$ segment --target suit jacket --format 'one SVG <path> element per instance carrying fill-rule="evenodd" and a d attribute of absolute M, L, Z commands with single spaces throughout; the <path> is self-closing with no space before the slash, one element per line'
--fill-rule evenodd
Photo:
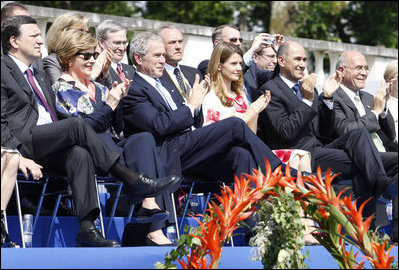
<path fill-rule="evenodd" d="M 43 61 L 43 68 L 47 75 L 50 80 L 51 84 L 55 84 L 53 83 L 56 82 L 60 76 L 62 72 L 62 69 L 60 64 L 55 53 L 51 53 L 51 54 L 44 58 Z"/>
<path fill-rule="evenodd" d="M 271 100 L 267 107 L 260 115 L 259 120 L 260 128 L 262 132 L 261 137 L 269 145 L 271 149 L 288 148 L 294 148 L 306 150 L 312 153 L 314 148 L 330 141 L 331 139 L 331 130 L 328 126 L 333 120 L 334 115 L 330 109 L 321 101 L 321 97 L 316 96 L 311 107 L 299 100 L 288 85 L 278 76 L 269 81 L 260 88 L 271 90 Z"/>
<path fill-rule="evenodd" d="M 170 110 L 163 98 L 153 86 L 152 86 L 139 75 L 135 74 L 133 78 L 134 82 L 131 86 L 126 97 L 122 99 L 123 112 L 125 125 L 124 134 L 128 136 L 134 133 L 145 131 L 151 132 L 158 141 L 162 141 L 166 139 L 175 137 L 185 130 L 191 127 L 194 123 L 194 119 L 191 114 L 189 107 L 184 105 L 184 100 L 176 87 L 164 81 L 160 81 L 169 92 L 176 103 L 177 107 L 174 111 Z"/>
<path fill-rule="evenodd" d="M 375 132 L 379 135 L 387 151 L 398 151 L 397 144 L 394 143 L 395 135 L 395 128 L 393 116 L 389 111 L 385 118 L 380 117 L 376 118 L 374 113 L 371 111 L 374 106 L 374 96 L 364 91 L 360 91 L 359 95 L 366 112 L 364 116 L 360 117 L 358 110 L 349 97 L 341 87 L 334 94 L 334 107 L 335 113 L 334 132 L 336 137 L 346 133 L 351 130 L 359 128 L 364 128 L 370 132 L 370 133 Z"/>
<path fill-rule="evenodd" d="M 33 155 L 32 138 L 32 129 L 37 125 L 37 121 L 39 117 L 38 106 L 35 95 L 24 76 L 14 61 L 7 55 L 3 57 L 1 64 L 1 130 L 2 134 L 1 138 L 2 146 L 12 149 L 17 149 L 29 158 Z M 34 73 L 37 80 L 50 107 L 56 112 L 55 105 L 55 99 L 48 79 L 44 71 L 34 68 Z"/>
<path fill-rule="evenodd" d="M 179 65 L 181 70 L 183 74 L 190 84 L 191 88 L 192 87 L 195 81 L 195 76 L 196 74 L 200 75 L 200 82 L 203 78 L 203 77 L 199 70 L 195 68 L 189 66 L 183 65 Z M 174 83 L 169 74 L 166 70 L 164 70 L 161 78 L 160 79 L 168 83 L 173 85 Z"/>
<path fill-rule="evenodd" d="M 260 87 L 262 86 L 268 81 L 274 77 L 274 73 L 273 71 L 261 70 L 257 67 L 255 63 L 251 63 L 251 64 L 248 68 L 243 70 L 244 71 L 245 71 L 244 77 L 245 87 L 246 87 L 251 100 L 253 102 L 260 96 L 264 94 L 265 89 Z"/>
<path fill-rule="evenodd" d="M 113 82 L 114 82 L 122 83 L 122 81 L 117 73 L 114 69 L 110 67 L 109 71 L 109 75 L 107 77 L 103 78 L 102 75 L 98 76 L 100 77 L 95 80 L 106 86 L 110 89 L 112 88 Z M 122 66 L 122 70 L 124 74 L 126 79 L 133 80 L 133 79 L 135 72 L 135 68 L 132 66 L 127 64 L 121 63 Z"/>
<path fill-rule="evenodd" d="M 195 81 L 195 76 L 197 73 L 200 77 L 200 82 L 203 78 L 203 77 L 201 73 L 200 73 L 198 69 L 188 66 L 184 65 L 180 65 L 180 68 L 183 74 L 188 81 L 191 87 L 192 87 Z M 202 107 L 200 107 L 200 110 L 196 111 L 196 114 L 194 126 L 197 127 L 201 127 L 203 122 Z M 164 69 L 163 73 L 160 79 L 171 85 L 175 85 L 173 81 L 168 72 Z"/>

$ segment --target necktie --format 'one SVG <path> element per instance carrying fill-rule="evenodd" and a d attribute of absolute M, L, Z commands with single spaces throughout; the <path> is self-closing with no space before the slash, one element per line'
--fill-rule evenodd
<path fill-rule="evenodd" d="M 33 78 L 33 75 L 31 69 L 27 69 L 26 72 L 28 79 L 29 83 L 34 91 L 36 95 L 49 113 L 53 122 L 55 122 L 57 121 L 55 115 L 53 111 L 47 102 L 45 98 L 41 92 L 38 88 Z"/>
<path fill-rule="evenodd" d="M 123 73 L 122 69 L 121 68 L 120 64 L 117 64 L 117 71 L 118 75 L 123 83 L 125 83 L 127 80 Z"/>
<path fill-rule="evenodd" d="M 299 100 L 302 100 L 301 87 L 299 83 L 295 84 L 292 88 L 292 89 L 297 97 L 298 97 Z"/>
<path fill-rule="evenodd" d="M 162 85 L 159 79 L 157 79 L 156 82 L 156 86 L 158 90 L 159 94 L 160 93 L 167 104 L 170 110 L 174 110 L 178 108 L 177 107 L 170 94 Z"/>
<path fill-rule="evenodd" d="M 374 132 L 370 134 L 373 141 L 376 146 L 377 150 L 380 152 L 386 152 L 385 148 L 380 138 L 376 132 Z M 359 96 L 357 94 L 354 98 L 355 102 L 355 105 L 358 111 L 360 116 L 364 116 L 366 113 L 366 112 L 362 103 Z"/>
<path fill-rule="evenodd" d="M 187 94 L 188 94 L 182 77 L 179 69 L 177 68 L 174 69 L 174 73 L 176 77 L 176 78 L 181 89 L 182 90 Z"/>

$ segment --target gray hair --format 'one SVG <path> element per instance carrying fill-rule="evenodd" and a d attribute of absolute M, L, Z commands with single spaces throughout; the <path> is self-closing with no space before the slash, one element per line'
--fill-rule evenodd
<path fill-rule="evenodd" d="M 335 70 L 339 70 L 337 69 L 341 66 L 347 66 L 349 61 L 348 60 L 347 54 L 344 51 L 343 54 L 342 52 L 338 58 L 336 65 Z"/>
<path fill-rule="evenodd" d="M 126 33 L 126 29 L 123 25 L 116 21 L 108 19 L 99 24 L 96 31 L 96 35 L 97 39 L 103 38 L 101 39 L 106 40 L 108 39 L 108 33 L 113 33 L 121 31 L 125 31 Z"/>
<path fill-rule="evenodd" d="M 148 49 L 148 41 L 151 40 L 157 40 L 163 43 L 163 42 L 162 38 L 158 35 L 154 33 L 150 32 L 141 32 L 132 39 L 130 43 L 130 49 L 129 54 L 130 58 L 135 65 L 137 65 L 137 64 L 134 58 L 134 54 L 136 53 L 140 55 L 142 57 L 147 53 Z"/>
<path fill-rule="evenodd" d="M 180 31 L 182 34 L 182 30 L 175 26 L 176 25 L 168 24 L 164 24 L 166 25 L 162 25 L 158 30 L 156 33 L 159 35 L 161 35 L 162 30 L 167 29 L 176 29 Z"/>

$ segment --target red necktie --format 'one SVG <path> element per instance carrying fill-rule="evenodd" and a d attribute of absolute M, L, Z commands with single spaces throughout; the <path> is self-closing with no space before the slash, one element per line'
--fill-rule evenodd
<path fill-rule="evenodd" d="M 28 79 L 29 82 L 31 86 L 35 93 L 39 98 L 41 102 L 49 113 L 53 122 L 56 122 L 57 120 L 55 115 L 53 111 L 47 102 L 45 98 L 41 92 L 38 88 L 33 78 L 33 75 L 31 69 L 27 69 L 26 72 Z"/>
<path fill-rule="evenodd" d="M 117 64 L 117 71 L 118 75 L 123 83 L 125 83 L 127 81 L 125 76 L 124 75 L 122 70 L 119 64 Z"/>

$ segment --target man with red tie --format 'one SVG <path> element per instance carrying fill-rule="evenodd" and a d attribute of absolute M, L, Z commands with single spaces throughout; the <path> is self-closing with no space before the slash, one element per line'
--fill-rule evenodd
<path fill-rule="evenodd" d="M 80 229 L 77 234 L 76 239 L 77 246 L 99 247 L 120 247 L 118 241 L 105 239 L 93 224 L 99 214 L 95 177 L 96 173 L 106 175 L 110 173 L 119 178 L 128 188 L 130 197 L 135 201 L 139 201 L 147 197 L 152 197 L 179 183 L 180 179 L 173 177 L 155 180 L 128 169 L 119 162 L 120 155 L 102 141 L 95 132 L 83 119 L 75 117 L 61 120 L 57 119 L 54 94 L 51 90 L 50 82 L 43 70 L 32 67 L 32 61 L 40 57 L 40 47 L 44 43 L 36 21 L 30 16 L 14 16 L 2 21 L 1 37 L 4 54 L 1 61 L 1 145 L 10 149 L 17 149 L 23 156 L 33 160 L 45 168 L 53 168 L 69 177 L 76 213 L 80 223 Z"/>
<path fill-rule="evenodd" d="M 97 27 L 96 36 L 97 34 L 98 43 L 102 51 L 107 50 L 111 51 L 111 67 L 109 70 L 109 75 L 102 79 L 100 79 L 102 83 L 108 87 L 111 87 L 113 82 L 117 81 L 116 82 L 120 83 L 126 81 L 126 79 L 132 80 L 134 75 L 135 69 L 134 67 L 121 62 L 125 56 L 126 50 L 128 44 L 126 34 L 126 28 L 121 24 L 113 20 L 105 20 Z"/>

